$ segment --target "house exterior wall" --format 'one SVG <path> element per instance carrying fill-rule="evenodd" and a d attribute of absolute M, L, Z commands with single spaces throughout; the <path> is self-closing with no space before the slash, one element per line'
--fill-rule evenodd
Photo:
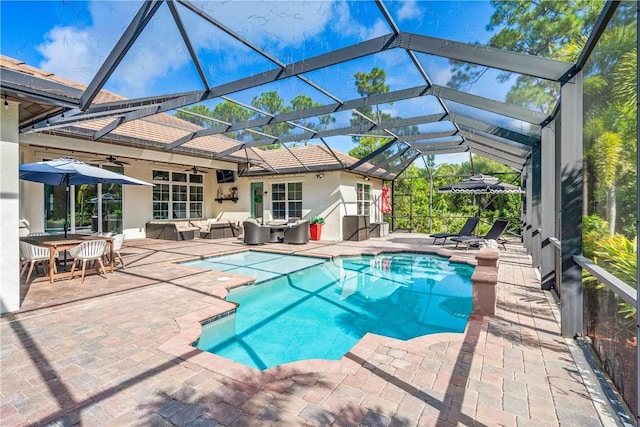
<path fill-rule="evenodd" d="M 380 200 L 382 189 L 382 184 L 381 180 L 375 179 L 365 180 L 365 178 L 359 175 L 350 174 L 346 173 L 342 173 L 342 178 L 340 184 L 340 191 L 342 202 L 342 207 L 338 225 L 339 225 L 340 241 L 342 238 L 342 216 L 347 215 L 357 215 L 357 191 L 356 186 L 359 183 L 371 186 L 371 197 L 370 222 L 382 221 L 382 214 L 380 210 L 381 205 Z"/>
<path fill-rule="evenodd" d="M 206 217 L 214 217 L 214 212 L 218 209 L 214 204 L 216 182 L 214 169 L 236 169 L 236 164 L 227 162 L 192 157 L 179 154 L 165 153 L 139 148 L 127 147 L 62 137 L 48 136 L 37 134 L 21 135 L 20 142 L 21 162 L 25 163 L 65 157 L 69 157 L 94 164 L 110 155 L 125 158 L 130 164 L 124 166 L 124 174 L 151 183 L 153 179 L 153 170 L 159 170 L 175 172 L 183 172 L 190 166 L 211 169 L 204 177 L 204 213 Z M 123 190 L 122 212 L 123 230 L 126 238 L 145 238 L 145 223 L 152 219 L 152 197 L 153 187 L 124 185 Z M 20 204 L 23 208 L 20 213 L 20 217 L 28 220 L 31 226 L 30 231 L 45 231 L 44 184 L 21 181 Z M 90 153 L 86 145 L 90 145 Z"/>
<path fill-rule="evenodd" d="M 301 182 L 303 189 L 303 218 L 308 219 L 315 216 L 322 216 L 326 221 L 322 231 L 321 239 L 333 241 L 342 240 L 342 216 L 347 215 L 355 215 L 357 211 L 357 203 L 356 184 L 360 182 L 371 186 L 372 193 L 371 206 L 371 222 L 381 220 L 380 205 L 379 201 L 381 193 L 382 184 L 381 180 L 373 179 L 367 181 L 361 176 L 339 171 L 332 172 L 321 172 L 322 178 L 317 177 L 317 172 L 256 178 L 240 179 L 237 183 L 240 199 L 237 204 L 224 201 L 223 212 L 223 218 L 237 218 L 241 220 L 250 216 L 250 185 L 254 182 L 262 182 L 267 193 L 264 198 L 265 208 L 264 223 L 269 222 L 274 218 L 271 209 L 271 184 L 278 183 Z"/>
<path fill-rule="evenodd" d="M 0 313 L 10 312 L 18 309 L 20 304 L 20 289 L 19 268 L 20 264 L 19 245 L 19 191 L 20 185 L 17 174 L 17 170 L 19 162 L 18 105 L 11 102 L 7 108 L 0 107 L 0 157 L 2 161 L 2 167 L 0 171 L 0 217 L 3 225 L 0 229 L 0 275 Z"/>
<path fill-rule="evenodd" d="M 264 197 L 264 223 L 273 220 L 272 205 L 272 183 L 302 182 L 302 218 L 309 219 L 314 216 L 323 216 L 326 222 L 321 235 L 322 240 L 342 240 L 342 216 L 357 214 L 356 183 L 371 184 L 371 223 L 381 219 L 380 207 L 381 181 L 376 179 L 366 181 L 362 176 L 340 171 L 318 173 L 314 172 L 296 174 L 236 179 L 233 183 L 217 183 L 215 169 L 225 169 L 238 170 L 235 163 L 189 157 L 184 155 L 158 152 L 139 148 L 120 146 L 61 137 L 54 137 L 35 134 L 27 134 L 20 137 L 22 162 L 32 162 L 69 156 L 82 161 L 95 163 L 110 155 L 125 159 L 131 164 L 124 166 L 124 174 L 148 182 L 153 182 L 153 170 L 184 172 L 191 164 L 207 169 L 208 173 L 204 174 L 204 217 L 240 222 L 251 216 L 251 183 L 262 182 L 266 193 Z M 145 238 L 145 223 L 152 219 L 152 195 L 154 190 L 150 187 L 124 185 L 123 190 L 122 217 L 123 230 L 127 238 Z M 20 201 L 23 208 L 20 217 L 29 220 L 32 231 L 43 231 L 45 227 L 44 210 L 44 188 L 42 184 L 22 181 Z M 230 200 L 216 201 L 219 195 L 228 196 L 232 187 L 236 187 L 238 198 L 237 203 Z"/>

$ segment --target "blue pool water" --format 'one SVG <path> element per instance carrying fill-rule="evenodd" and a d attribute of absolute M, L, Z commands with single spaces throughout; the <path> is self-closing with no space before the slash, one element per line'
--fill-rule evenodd
<path fill-rule="evenodd" d="M 443 257 L 409 253 L 378 256 L 347 257 L 331 260 L 247 251 L 243 253 L 213 258 L 189 263 L 194 266 L 257 276 L 259 284 L 239 288 L 230 292 L 227 299 L 240 304 L 235 314 L 205 325 L 196 347 L 258 369 L 264 369 L 285 363 L 307 359 L 339 359 L 368 332 L 404 340 L 439 332 L 463 332 L 472 307 L 470 278 L 474 267 L 461 264 L 451 264 Z"/>

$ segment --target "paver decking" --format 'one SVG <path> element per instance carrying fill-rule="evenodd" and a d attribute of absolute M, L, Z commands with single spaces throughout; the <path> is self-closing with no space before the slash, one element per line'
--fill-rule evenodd
<path fill-rule="evenodd" d="M 223 310 L 230 304 L 221 299 L 228 288 L 251 279 L 173 264 L 174 260 L 247 248 L 235 239 L 214 241 L 173 242 L 156 240 L 127 240 L 122 251 L 127 267 L 107 276 L 89 275 L 81 285 L 79 278 L 50 284 L 42 275 L 25 288 L 22 310 L 1 318 L 0 389 L 0 426 L 42 425 L 130 426 L 208 426 L 215 425 L 242 426 L 447 426 L 451 425 L 480 426 L 603 426 L 554 317 L 551 306 L 522 248 L 514 244 L 501 254 L 496 315 L 492 318 L 472 315 L 464 334 L 434 334 L 405 342 L 368 334 L 340 361 L 303 361 L 259 372 L 184 345 L 204 314 Z M 383 238 L 359 242 L 312 242 L 301 246 L 274 244 L 260 248 L 330 255 L 369 253 L 391 250 L 433 250 L 427 235 L 395 233 Z M 456 256 L 473 257 L 476 251 L 450 250 Z"/>

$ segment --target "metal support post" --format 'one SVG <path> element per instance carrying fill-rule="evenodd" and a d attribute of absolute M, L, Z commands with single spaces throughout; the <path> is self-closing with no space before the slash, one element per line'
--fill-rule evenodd
<path fill-rule="evenodd" d="M 574 260 L 574 255 L 580 255 L 582 251 L 582 241 L 583 153 L 582 132 L 583 124 L 582 101 L 582 73 L 579 72 L 561 88 L 560 125 L 560 131 L 556 136 L 556 145 L 560 155 L 556 160 L 561 180 L 556 185 L 560 184 L 560 205 L 555 207 L 559 214 L 561 247 L 561 332 L 563 337 L 572 337 L 582 335 L 583 331 L 583 292 L 581 267 Z"/>

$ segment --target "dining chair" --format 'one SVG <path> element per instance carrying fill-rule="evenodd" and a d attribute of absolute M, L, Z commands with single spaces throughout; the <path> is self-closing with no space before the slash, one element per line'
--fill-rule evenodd
<path fill-rule="evenodd" d="M 114 257 L 118 258 L 124 270 L 125 264 L 121 256 L 120 251 L 122 247 L 125 236 L 123 233 L 114 235 L 112 238 L 112 241 Z M 105 248 L 104 257 L 110 256 L 110 249 L 108 245 Z M 109 259 L 109 263 L 113 261 Z M 114 265 L 115 267 L 115 262 Z"/>
<path fill-rule="evenodd" d="M 23 264 L 20 273 L 20 278 L 25 273 L 28 264 L 29 265 L 29 269 L 26 280 L 28 284 L 35 264 L 40 263 L 44 266 L 49 264 L 50 258 L 50 252 L 48 248 L 34 245 L 23 241 L 19 241 L 20 252 L 20 256 L 23 261 Z M 54 262 L 54 265 L 48 267 L 53 269 L 56 273 L 56 267 Z"/>
<path fill-rule="evenodd" d="M 106 270 L 102 260 L 107 244 L 106 240 L 89 240 L 78 245 L 70 249 L 69 252 L 74 259 L 71 272 L 70 279 L 73 279 L 78 261 L 82 261 L 82 284 L 84 281 L 86 266 L 86 261 L 97 261 L 100 265 L 95 267 L 99 275 L 100 273 L 99 266 L 101 269 L 107 279 Z"/>

